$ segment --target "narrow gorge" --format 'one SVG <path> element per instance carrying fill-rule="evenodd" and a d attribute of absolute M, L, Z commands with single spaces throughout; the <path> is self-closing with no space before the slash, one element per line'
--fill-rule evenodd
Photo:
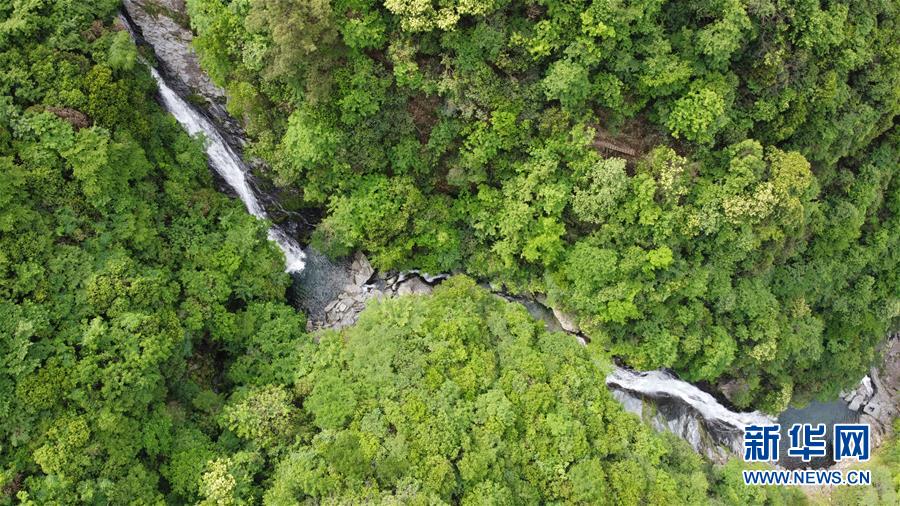
<path fill-rule="evenodd" d="M 240 129 L 223 108 L 224 92 L 215 86 L 202 71 L 190 46 L 191 31 L 174 17 L 184 17 L 182 1 L 126 0 L 122 20 L 139 42 L 153 48 L 159 67 L 149 69 L 159 86 L 160 102 L 192 136 L 203 135 L 210 166 L 245 205 L 249 213 L 261 219 L 271 216 L 264 203 L 273 201 L 272 196 L 261 196 L 253 181 L 252 172 L 241 156 L 243 144 Z M 685 440 L 697 451 L 713 461 L 722 462 L 741 451 L 743 429 L 746 425 L 771 423 L 776 419 L 758 412 L 744 413 L 732 411 L 713 395 L 662 370 L 641 372 L 614 365 L 606 379 L 607 386 L 627 410 L 637 415 L 657 430 L 672 432 Z M 445 276 L 429 276 L 419 273 L 381 273 L 374 270 L 363 255 L 358 253 L 350 260 L 334 262 L 317 252 L 301 246 L 287 229 L 274 224 L 269 230 L 269 238 L 278 244 L 286 259 L 286 271 L 294 275 L 294 294 L 298 307 L 308 314 L 310 329 L 351 325 L 369 299 L 427 292 Z M 875 427 L 876 441 L 882 440 L 891 430 L 890 420 L 897 415 L 900 348 L 896 336 L 889 340 L 883 352 L 885 364 L 874 368 L 857 389 L 830 403 L 814 403 L 803 409 L 790 409 L 778 417 L 782 423 L 831 423 L 835 421 L 863 421 Z M 576 330 L 537 300 L 516 298 L 500 293 L 505 298 L 523 303 L 532 315 L 545 321 L 552 330 Z M 204 105 L 188 98 L 189 94 L 202 97 Z M 830 465 L 827 461 L 812 464 L 817 467 Z M 788 468 L 798 463 L 780 462 Z"/>

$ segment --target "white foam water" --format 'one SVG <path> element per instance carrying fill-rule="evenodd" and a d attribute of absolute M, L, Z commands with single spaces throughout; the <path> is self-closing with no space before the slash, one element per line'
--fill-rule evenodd
<path fill-rule="evenodd" d="M 757 411 L 751 412 L 735 412 L 730 410 L 723 405 L 710 394 L 687 382 L 681 380 L 666 371 L 658 370 L 639 372 L 617 367 L 606 378 L 607 385 L 616 387 L 652 398 L 667 397 L 677 399 L 693 408 L 706 420 L 723 423 L 740 430 L 749 425 L 766 425 L 776 423 L 774 418 Z"/>
<path fill-rule="evenodd" d="M 150 67 L 151 74 L 158 84 L 160 96 L 164 106 L 191 136 L 203 135 L 205 143 L 205 150 L 211 166 L 236 193 L 246 207 L 249 213 L 261 219 L 268 219 L 267 214 L 256 197 L 247 177 L 248 169 L 240 157 L 227 143 L 211 122 L 192 107 L 171 88 L 155 68 Z M 303 270 L 305 263 L 305 255 L 300 245 L 282 229 L 272 226 L 268 231 L 268 238 L 276 243 L 284 253 L 286 262 L 285 270 L 290 273 L 298 273 Z"/>

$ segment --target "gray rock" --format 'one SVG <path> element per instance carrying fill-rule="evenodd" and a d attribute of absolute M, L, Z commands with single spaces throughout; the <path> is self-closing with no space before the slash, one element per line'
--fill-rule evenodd
<path fill-rule="evenodd" d="M 400 283 L 397 289 L 397 294 L 402 296 L 411 294 L 420 295 L 426 295 L 432 292 L 433 288 L 418 277 L 413 277 L 401 283 Z"/>
<path fill-rule="evenodd" d="M 855 411 L 860 411 L 860 422 L 869 424 L 871 428 L 871 434 L 873 446 L 878 446 L 893 434 L 893 420 L 900 415 L 900 333 L 889 337 L 882 350 L 884 360 L 880 366 L 872 367 L 869 374 L 859 384 L 856 389 L 841 396 L 849 403 L 848 408 Z"/>
<path fill-rule="evenodd" d="M 350 268 L 353 281 L 357 286 L 361 286 L 367 283 L 372 277 L 375 272 L 370 263 L 364 254 L 358 251 L 354 256 L 354 258 Z"/>
<path fill-rule="evenodd" d="M 733 379 L 723 383 L 718 386 L 719 391 L 721 392 L 728 401 L 733 403 L 739 394 L 746 392 L 749 388 L 746 380 L 742 379 Z"/>
<path fill-rule="evenodd" d="M 123 4 L 127 13 L 140 29 L 143 37 L 153 48 L 157 58 L 169 74 L 178 76 L 193 91 L 214 102 L 218 102 L 225 98 L 224 90 L 214 84 L 206 73 L 201 70 L 198 57 L 191 46 L 193 35 L 188 27 L 183 25 L 187 19 L 184 2 L 179 0 L 124 0 Z"/>
<path fill-rule="evenodd" d="M 577 334 L 581 332 L 580 328 L 575 317 L 572 315 L 554 307 L 552 310 L 553 314 L 563 329 L 568 332 Z"/>
<path fill-rule="evenodd" d="M 738 430 L 711 425 L 698 414 L 676 399 L 670 398 L 649 398 L 623 389 L 610 388 L 611 395 L 621 403 L 625 410 L 636 415 L 658 432 L 670 432 L 685 440 L 696 451 L 712 461 L 721 464 L 726 462 L 734 453 L 741 450 L 734 448 L 742 433 Z"/>
<path fill-rule="evenodd" d="M 402 280 L 412 275 L 416 275 L 420 277 L 427 283 L 432 285 L 444 280 L 450 277 L 450 274 L 443 273 L 441 274 L 432 275 L 428 273 L 424 273 L 417 269 L 414 269 L 400 274 Z"/>

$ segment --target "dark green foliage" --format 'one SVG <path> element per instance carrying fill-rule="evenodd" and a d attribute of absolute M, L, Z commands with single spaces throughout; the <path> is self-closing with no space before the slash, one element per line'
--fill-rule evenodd
<path fill-rule="evenodd" d="M 251 373 L 254 354 L 288 355 L 276 324 L 264 321 L 280 318 L 297 333 L 304 320 L 282 304 L 287 282 L 278 250 L 266 239 L 265 226 L 213 189 L 203 151 L 153 101 L 154 84 L 144 66 L 136 65 L 136 49 L 128 36 L 111 23 L 116 2 L 16 2 L 12 13 L 0 6 L 4 18 L 0 86 L 0 349 L 0 503 L 29 499 L 38 504 L 123 504 L 137 499 L 146 504 L 163 502 L 165 494 L 188 500 L 196 496 L 204 465 L 216 455 L 213 439 L 219 427 L 192 418 L 213 415 L 218 405 L 209 397 L 224 384 L 217 371 L 217 346 L 242 355 L 234 376 Z M 268 382 L 284 377 L 269 356 L 253 375 Z"/>
<path fill-rule="evenodd" d="M 874 345 L 897 314 L 900 193 L 898 182 L 896 7 L 891 3 L 743 2 L 484 2 L 188 0 L 204 64 L 229 89 L 230 109 L 248 122 L 256 154 L 270 160 L 277 182 L 302 186 L 305 204 L 329 207 L 314 239 L 335 255 L 365 248 L 381 268 L 413 266 L 437 272 L 462 268 L 515 289 L 546 291 L 554 303 L 575 313 L 596 344 L 584 349 L 566 335 L 548 333 L 519 307 L 497 299 L 465 277 L 452 278 L 431 297 L 408 297 L 373 305 L 350 330 L 307 336 L 304 317 L 283 303 L 288 280 L 265 226 L 212 188 L 202 149 L 153 103 L 154 84 L 125 33 L 112 21 L 118 1 L 36 1 L 0 2 L 0 504 L 224 504 L 363 503 L 798 504 L 804 499 L 796 490 L 747 488 L 738 481 L 739 466 L 710 467 L 673 436 L 659 436 L 620 409 L 604 388 L 602 346 L 641 367 L 673 366 L 690 379 L 741 379 L 736 402 L 777 409 L 793 398 L 833 392 L 861 374 L 872 359 Z M 896 495 L 896 445 L 891 442 L 877 459 L 879 487 L 840 494 L 837 501 L 892 501 Z M 598 155 L 597 148 L 636 155 L 627 160 Z M 671 135 L 674 147 L 648 149 Z"/>
<path fill-rule="evenodd" d="M 744 1 L 550 1 L 434 2 L 346 0 L 299 3 L 283 12 L 289 2 L 188 0 L 202 61 L 230 92 L 232 108 L 242 114 L 256 142 L 253 150 L 271 163 L 273 179 L 302 191 L 306 205 L 327 206 L 329 213 L 318 229 L 318 245 L 338 256 L 363 248 L 380 268 L 420 268 L 431 272 L 461 270 L 514 290 L 549 292 L 555 304 L 576 313 L 591 337 L 638 367 L 673 367 L 690 379 L 747 380 L 737 404 L 778 411 L 790 400 L 830 394 L 858 379 L 872 358 L 872 349 L 898 315 L 898 134 L 893 121 L 900 108 L 900 9 L 892 2 Z"/>
<path fill-rule="evenodd" d="M 604 386 L 605 359 L 594 357 L 567 334 L 549 333 L 520 306 L 503 301 L 463 276 L 445 281 L 431 297 L 414 296 L 372 303 L 354 327 L 342 332 L 324 331 L 315 345 L 301 344 L 304 354 L 293 359 L 295 377 L 276 385 L 236 390 L 223 410 L 223 423 L 242 443 L 207 465 L 200 489 L 206 500 L 239 503 L 247 496 L 246 472 L 238 462 L 252 454 L 267 456 L 260 475 L 268 478 L 255 491 L 270 505 L 312 502 L 334 504 L 549 504 L 707 504 L 710 487 L 746 497 L 744 504 L 763 504 L 767 501 L 803 502 L 798 490 L 754 490 L 733 484 L 739 469 L 710 469 L 685 443 L 670 435 L 659 435 L 622 410 Z"/>
<path fill-rule="evenodd" d="M 621 504 L 652 500 L 676 504 L 703 502 L 706 484 L 698 458 L 688 453 L 679 454 L 679 466 L 667 466 L 671 445 L 626 415 L 606 391 L 602 369 L 575 340 L 559 334 L 549 334 L 520 307 L 502 301 L 462 277 L 442 284 L 433 297 L 412 297 L 386 302 L 366 310 L 358 324 L 341 336 L 329 333 L 321 337 L 311 371 L 297 382 L 297 390 L 310 392 L 302 404 L 322 430 L 309 442 L 293 447 L 279 466 L 267 499 L 275 505 L 312 497 L 350 503 L 370 497 L 385 501 L 392 495 L 468 504 L 483 503 L 486 494 L 498 501 L 522 504 L 558 501 Z M 621 484 L 618 467 L 632 466 L 637 472 Z"/>

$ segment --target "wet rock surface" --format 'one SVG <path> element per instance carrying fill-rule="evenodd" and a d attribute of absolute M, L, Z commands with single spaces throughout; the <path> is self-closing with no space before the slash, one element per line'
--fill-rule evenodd
<path fill-rule="evenodd" d="M 580 329 L 574 316 L 567 313 L 554 307 L 552 310 L 554 316 L 565 331 L 571 333 L 580 333 Z"/>
<path fill-rule="evenodd" d="M 200 66 L 199 59 L 191 46 L 193 35 L 187 23 L 184 0 L 124 0 L 123 5 L 127 14 L 138 27 L 145 41 L 153 47 L 156 58 L 167 74 L 176 76 L 192 91 L 212 101 L 223 101 L 225 96 L 224 90 L 214 84 Z"/>
<path fill-rule="evenodd" d="M 615 398 L 621 402 L 626 410 L 635 414 L 658 431 L 668 431 L 687 441 L 693 449 L 713 462 L 724 463 L 730 457 L 741 453 L 743 442 L 743 428 L 748 425 L 765 425 L 775 423 L 773 417 L 757 412 L 734 412 L 722 405 L 710 394 L 689 383 L 682 381 L 669 371 L 659 370 L 640 372 L 617 366 L 606 377 L 606 383 Z"/>
<path fill-rule="evenodd" d="M 740 450 L 742 431 L 734 427 L 729 427 L 707 422 L 689 409 L 683 402 L 673 398 L 650 398 L 626 390 L 610 388 L 612 396 L 620 402 L 625 410 L 636 415 L 658 432 L 670 432 L 685 440 L 693 449 L 711 461 L 722 464 Z M 729 444 L 721 444 L 725 440 Z"/>
<path fill-rule="evenodd" d="M 856 388 L 842 394 L 842 399 L 848 403 L 848 409 L 859 412 L 859 422 L 869 424 L 871 428 L 872 446 L 877 446 L 892 435 L 893 429 L 893 420 L 900 415 L 900 333 L 896 333 L 889 337 L 882 350 L 883 358 L 883 363 L 873 367 Z"/>
<path fill-rule="evenodd" d="M 364 254 L 357 252 L 350 261 L 333 261 L 311 248 L 306 248 L 308 266 L 297 279 L 295 301 L 308 315 L 307 330 L 312 331 L 323 329 L 339 329 L 353 325 L 358 319 L 359 315 L 371 301 L 391 297 L 410 295 L 425 295 L 432 292 L 432 285 L 426 280 L 439 281 L 445 277 L 433 277 L 416 273 L 404 273 L 384 275 L 376 273 Z"/>
<path fill-rule="evenodd" d="M 247 144 L 244 131 L 239 122 L 230 116 L 225 107 L 226 97 L 224 90 L 213 83 L 200 66 L 198 56 L 192 47 L 193 35 L 190 29 L 184 0 L 123 0 L 122 18 L 138 44 L 146 49 L 152 50 L 155 59 L 152 63 L 169 87 L 197 112 L 214 125 L 216 132 L 229 147 L 242 158 L 243 164 L 250 169 L 245 176 L 257 199 L 265 210 L 268 218 L 289 236 L 298 240 L 307 240 L 316 223 L 321 219 L 321 212 L 316 209 L 288 210 L 282 205 L 283 201 L 297 198 L 297 190 L 276 187 L 265 175 L 268 169 L 262 160 L 244 156 L 244 149 Z M 217 189 L 232 196 L 237 196 L 226 181 L 213 171 Z"/>
<path fill-rule="evenodd" d="M 193 34 L 190 29 L 184 0 L 123 0 L 123 13 L 137 30 L 142 42 L 151 48 L 155 56 L 158 69 L 178 94 L 186 98 L 213 121 L 227 141 L 237 150 L 244 145 L 243 131 L 236 121 L 230 116 L 224 106 L 226 100 L 224 90 L 213 83 L 200 66 L 199 59 L 192 46 Z"/>

